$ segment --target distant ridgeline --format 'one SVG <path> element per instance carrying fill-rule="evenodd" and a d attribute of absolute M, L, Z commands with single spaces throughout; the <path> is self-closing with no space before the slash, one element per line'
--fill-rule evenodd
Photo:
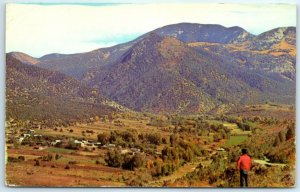
<path fill-rule="evenodd" d="M 7 118 L 28 119 L 70 119 L 74 120 L 109 113 L 127 108 L 137 111 L 159 113 L 179 113 L 184 114 L 212 112 L 238 105 L 263 103 L 268 102 L 294 105 L 295 101 L 296 37 L 296 27 L 284 27 L 271 30 L 256 36 L 239 27 L 232 27 L 228 28 L 218 25 L 206 25 L 186 23 L 181 23 L 162 27 L 145 34 L 130 42 L 107 48 L 98 49 L 90 52 L 74 54 L 49 54 L 37 59 L 23 53 L 16 52 L 8 53 L 6 59 L 7 63 L 6 90 Z"/>

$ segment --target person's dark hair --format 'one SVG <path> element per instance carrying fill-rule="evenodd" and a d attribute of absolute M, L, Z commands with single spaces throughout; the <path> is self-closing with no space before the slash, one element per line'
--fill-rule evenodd
<path fill-rule="evenodd" d="M 247 150 L 246 149 L 242 149 L 242 154 L 247 154 Z"/>

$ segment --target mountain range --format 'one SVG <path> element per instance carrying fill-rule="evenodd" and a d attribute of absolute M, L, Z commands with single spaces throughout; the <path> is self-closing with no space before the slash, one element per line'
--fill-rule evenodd
<path fill-rule="evenodd" d="M 41 92 L 28 84 L 33 82 L 37 86 L 41 86 L 47 80 L 47 88 L 42 88 L 43 98 L 51 95 L 54 86 L 50 79 L 65 79 L 60 82 L 60 91 L 55 91 L 57 97 L 60 97 L 62 93 L 67 94 L 71 101 L 83 100 L 77 89 L 84 87 L 88 90 L 82 91 L 90 96 L 83 98 L 84 102 L 91 100 L 90 92 L 99 94 L 92 99 L 94 104 L 98 103 L 105 106 L 100 98 L 108 101 L 115 102 L 132 110 L 156 113 L 199 113 L 217 111 L 221 111 L 232 106 L 268 102 L 291 104 L 295 104 L 296 32 L 296 27 L 282 27 L 271 30 L 258 35 L 254 35 L 239 27 L 231 27 L 227 28 L 220 25 L 180 23 L 162 27 L 147 33 L 132 41 L 107 48 L 98 49 L 90 52 L 74 54 L 49 54 L 37 59 L 23 53 L 14 52 L 7 54 L 7 90 L 15 90 L 16 85 L 10 82 L 19 81 L 18 88 L 22 94 L 25 87 L 37 94 Z M 34 71 L 39 71 L 39 74 L 48 74 L 39 76 L 38 80 L 33 78 Z M 9 96 L 11 101 L 15 100 L 16 96 Z M 68 83 L 61 82 L 68 79 Z M 24 67 L 28 70 L 19 70 Z"/>

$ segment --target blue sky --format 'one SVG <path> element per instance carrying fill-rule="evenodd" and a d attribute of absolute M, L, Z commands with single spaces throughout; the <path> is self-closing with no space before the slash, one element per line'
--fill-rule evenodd
<path fill-rule="evenodd" d="M 85 3 L 73 4 L 66 3 L 42 4 L 23 3 L 21 4 L 7 4 L 6 31 L 6 52 L 14 51 L 18 51 L 26 53 L 36 57 L 51 53 L 75 53 L 89 51 L 99 48 L 111 46 L 132 40 L 141 35 L 162 26 L 175 23 L 186 22 L 208 24 L 220 24 L 227 27 L 235 26 L 239 26 L 254 34 L 258 34 L 277 27 L 290 26 L 296 26 L 296 6 L 285 4 L 220 4 L 180 3 L 140 4 Z"/>

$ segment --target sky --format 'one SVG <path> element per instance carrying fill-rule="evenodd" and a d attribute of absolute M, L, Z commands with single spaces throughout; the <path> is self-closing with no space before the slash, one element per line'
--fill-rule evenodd
<path fill-rule="evenodd" d="M 256 35 L 266 31 L 277 27 L 292 26 L 296 26 L 296 6 L 287 4 L 231 4 L 177 3 L 141 4 L 92 4 L 83 3 L 79 4 L 6 4 L 6 52 L 16 51 L 23 52 L 35 57 L 39 57 L 51 53 L 64 53 L 64 54 L 85 52 L 104 47 L 108 47 L 117 44 L 130 41 L 145 33 L 160 27 L 170 24 L 185 22 L 205 24 L 220 24 L 227 27 L 235 26 L 239 26 Z"/>

